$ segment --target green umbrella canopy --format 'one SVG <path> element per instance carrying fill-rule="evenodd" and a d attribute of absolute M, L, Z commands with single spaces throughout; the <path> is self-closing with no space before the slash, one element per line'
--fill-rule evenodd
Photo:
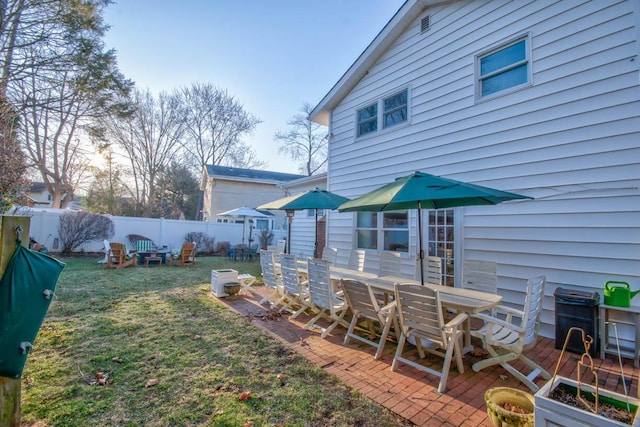
<path fill-rule="evenodd" d="M 283 210 L 288 211 L 288 220 L 289 222 L 287 244 L 287 253 L 290 253 L 291 233 L 291 223 L 294 210 L 315 209 L 316 221 L 316 225 L 314 247 L 314 257 L 318 257 L 317 248 L 318 250 L 317 233 L 317 217 L 319 209 L 335 209 L 342 204 L 349 201 L 349 199 L 331 192 L 317 188 L 315 189 L 273 201 L 259 206 L 258 209 L 275 210 Z"/>
<path fill-rule="evenodd" d="M 438 209 L 477 205 L 495 205 L 505 201 L 517 199 L 530 199 L 530 197 L 467 183 L 417 171 L 410 175 L 398 178 L 394 182 L 390 183 L 339 206 L 338 210 L 342 212 L 357 211 L 387 211 L 411 209 L 418 209 L 418 256 L 420 260 L 420 275 L 421 283 L 424 284 L 424 274 L 423 267 L 424 253 L 422 241 L 421 209 Z"/>
<path fill-rule="evenodd" d="M 259 206 L 258 209 L 275 210 L 292 210 L 315 209 L 335 209 L 342 204 L 349 201 L 349 199 L 328 191 L 315 188 L 315 189 L 273 201 Z"/>
<path fill-rule="evenodd" d="M 338 209 L 340 212 L 359 211 L 381 211 L 400 210 L 416 208 L 429 209 L 438 209 L 477 205 L 494 205 L 505 201 L 519 199 L 530 199 L 530 197 L 441 177 L 417 171 L 410 175 L 398 178 L 393 182 L 340 205 Z"/>

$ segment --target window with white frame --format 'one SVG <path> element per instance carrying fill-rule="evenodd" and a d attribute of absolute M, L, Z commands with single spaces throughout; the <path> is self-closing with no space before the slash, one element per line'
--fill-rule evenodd
<path fill-rule="evenodd" d="M 357 118 L 358 136 L 360 136 L 373 132 L 377 131 L 377 113 L 378 109 L 376 103 L 361 109 L 357 111 Z"/>
<path fill-rule="evenodd" d="M 408 91 L 405 89 L 399 93 L 384 99 L 383 102 L 383 128 L 386 128 L 407 121 L 408 117 Z"/>
<path fill-rule="evenodd" d="M 358 249 L 378 249 L 378 214 L 374 212 L 357 212 L 356 231 L 356 243 Z"/>
<path fill-rule="evenodd" d="M 526 36 L 508 44 L 479 55 L 476 60 L 477 80 L 477 93 L 479 98 L 487 97 L 506 90 L 523 86 L 529 84 L 530 78 L 530 67 L 529 40 L 528 36 Z"/>
<path fill-rule="evenodd" d="M 389 96 L 384 97 L 375 102 L 357 110 L 357 135 L 358 137 L 378 131 L 380 129 L 385 129 L 408 121 L 409 113 L 409 106 L 408 102 L 409 96 L 409 90 L 406 88 Z"/>
<path fill-rule="evenodd" d="M 383 249 L 387 251 L 408 252 L 409 248 L 408 217 L 407 210 L 403 211 L 398 211 L 384 212 L 382 215 L 383 219 L 382 223 L 383 243 Z"/>
<path fill-rule="evenodd" d="M 369 212 L 357 212 L 356 237 L 357 249 L 380 249 L 388 251 L 408 252 L 409 248 L 408 215 L 406 211 L 392 211 L 383 213 Z"/>

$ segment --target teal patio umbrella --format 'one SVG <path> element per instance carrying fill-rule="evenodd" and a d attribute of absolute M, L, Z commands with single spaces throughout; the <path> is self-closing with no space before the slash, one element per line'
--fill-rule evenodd
<path fill-rule="evenodd" d="M 349 201 L 349 199 L 329 191 L 317 188 L 304 192 L 291 196 L 283 198 L 261 205 L 256 209 L 275 210 L 284 210 L 288 220 L 287 253 L 290 253 L 291 229 L 291 225 L 295 209 L 296 210 L 311 209 L 315 209 L 315 228 L 314 257 L 318 257 L 317 250 L 318 243 L 317 240 L 317 231 L 318 209 L 327 209 L 331 210 L 336 209 L 342 204 Z"/>
<path fill-rule="evenodd" d="M 495 205 L 505 201 L 520 199 L 532 199 L 530 197 L 446 178 L 417 171 L 412 174 L 397 178 L 394 182 L 390 183 L 343 204 L 338 207 L 339 212 L 362 211 L 389 211 L 411 209 L 417 209 L 418 219 L 419 256 L 420 262 L 421 283 L 424 284 L 423 271 L 424 255 L 422 238 L 421 209 L 438 209 L 477 205 Z"/>

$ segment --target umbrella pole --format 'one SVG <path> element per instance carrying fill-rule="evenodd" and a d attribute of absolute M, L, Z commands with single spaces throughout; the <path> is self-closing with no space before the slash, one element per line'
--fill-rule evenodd
<path fill-rule="evenodd" d="M 418 206 L 417 210 L 418 218 L 418 231 L 419 247 L 420 269 L 420 275 L 421 285 L 425 286 L 424 285 L 424 254 L 422 238 L 422 231 L 421 208 L 421 203 L 422 202 L 418 201 Z"/>
<path fill-rule="evenodd" d="M 245 236 L 245 230 L 246 216 L 244 216 L 243 219 L 243 229 L 242 240 L 242 244 L 244 244 Z"/>
<path fill-rule="evenodd" d="M 288 216 L 288 230 L 287 236 L 288 234 L 287 241 L 287 252 L 285 253 L 290 254 L 291 252 L 291 234 L 292 216 Z"/>
<path fill-rule="evenodd" d="M 317 251 L 318 247 L 317 226 L 318 222 L 318 209 L 315 209 L 315 229 L 314 248 L 314 258 L 319 258 L 318 255 Z"/>

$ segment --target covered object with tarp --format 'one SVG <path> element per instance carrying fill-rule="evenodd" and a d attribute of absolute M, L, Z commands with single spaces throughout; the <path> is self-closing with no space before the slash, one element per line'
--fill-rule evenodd
<path fill-rule="evenodd" d="M 59 276 L 65 265 L 64 263 L 44 254 L 36 252 L 18 244 L 17 249 L 10 260 L 0 281 L 0 376 L 16 379 L 20 378 L 29 352 L 47 312 L 55 291 Z"/>

